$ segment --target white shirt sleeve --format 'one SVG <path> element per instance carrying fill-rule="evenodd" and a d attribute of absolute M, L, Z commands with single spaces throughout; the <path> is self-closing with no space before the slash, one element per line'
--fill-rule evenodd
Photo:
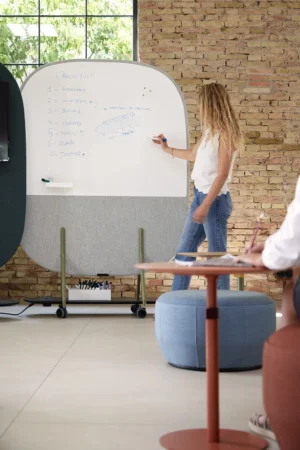
<path fill-rule="evenodd" d="M 279 230 L 268 238 L 265 244 L 265 247 L 262 256 L 263 262 L 266 267 L 272 270 L 285 270 L 300 265 L 300 178 L 299 176 L 296 190 L 295 197 L 291 204 L 289 205 L 286 217 Z"/>

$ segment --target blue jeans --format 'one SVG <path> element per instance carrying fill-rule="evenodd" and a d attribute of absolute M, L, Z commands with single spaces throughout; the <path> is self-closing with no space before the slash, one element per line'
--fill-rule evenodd
<path fill-rule="evenodd" d="M 207 194 L 200 192 L 194 187 L 194 198 L 189 211 L 176 253 L 176 259 L 184 261 L 190 261 L 195 260 L 195 258 L 178 255 L 181 252 L 196 252 L 198 248 L 207 238 L 208 242 L 208 251 L 213 252 L 227 252 L 227 223 L 232 211 L 232 203 L 230 193 L 219 195 L 210 208 L 204 224 L 195 223 L 192 218 L 197 207 L 201 205 Z M 189 287 L 191 276 L 175 275 L 173 283 L 172 290 L 185 290 Z M 217 289 L 230 290 L 230 277 L 226 275 L 218 278 Z"/>

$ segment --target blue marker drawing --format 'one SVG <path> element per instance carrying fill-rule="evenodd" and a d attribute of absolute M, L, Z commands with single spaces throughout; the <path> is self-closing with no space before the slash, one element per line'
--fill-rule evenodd
<path fill-rule="evenodd" d="M 62 91 L 65 92 L 63 91 L 72 92 L 82 92 L 82 93 L 86 92 L 86 89 L 85 88 L 81 88 L 69 87 L 63 86 Z"/>
<path fill-rule="evenodd" d="M 102 122 L 102 124 L 98 125 L 95 130 L 98 136 L 99 137 L 103 136 L 108 137 L 112 139 L 116 137 L 128 135 L 135 133 L 140 125 L 140 117 L 137 117 L 135 113 L 131 112 L 130 113 L 118 116 L 106 121 Z"/>
<path fill-rule="evenodd" d="M 63 121 L 63 126 L 76 126 L 80 127 L 82 126 L 82 122 L 80 121 Z"/>
<path fill-rule="evenodd" d="M 75 142 L 72 140 L 68 141 L 60 141 L 58 145 L 61 146 L 68 146 L 75 145 Z"/>
<path fill-rule="evenodd" d="M 70 113 L 80 114 L 81 112 L 81 110 L 79 109 L 69 109 L 63 108 L 63 114 Z"/>
<path fill-rule="evenodd" d="M 76 99 L 64 99 L 63 98 L 62 103 L 73 103 L 80 104 L 78 103 L 83 104 L 81 103 L 86 104 L 88 103 L 88 101 L 84 99 L 80 99 L 74 98 Z"/>
<path fill-rule="evenodd" d="M 51 155 L 53 156 L 57 156 L 61 158 L 70 157 L 82 157 L 86 155 L 83 153 L 79 150 L 80 151 L 73 151 L 65 152 L 61 151 L 58 153 Z"/>
<path fill-rule="evenodd" d="M 76 134 L 75 132 L 71 131 L 61 131 L 61 135 L 64 136 L 75 136 Z"/>
<path fill-rule="evenodd" d="M 67 79 L 69 80 L 78 78 L 76 77 L 78 76 L 74 74 L 70 74 L 64 71 L 61 71 L 56 74 L 56 79 L 60 80 L 64 80 Z"/>
<path fill-rule="evenodd" d="M 64 99 L 60 102 L 65 103 L 78 104 L 82 104 L 89 105 L 97 107 L 97 102 L 92 100 L 85 99 L 73 98 L 74 99 L 70 98 L 72 99 Z"/>

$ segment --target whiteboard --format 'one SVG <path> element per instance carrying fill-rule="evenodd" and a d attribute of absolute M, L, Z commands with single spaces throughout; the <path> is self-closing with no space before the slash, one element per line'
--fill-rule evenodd
<path fill-rule="evenodd" d="M 22 240 L 22 246 L 31 259 L 42 267 L 56 272 L 60 272 L 60 227 L 66 228 L 66 269 L 68 274 L 77 276 L 104 273 L 112 275 L 129 275 L 137 272 L 133 266 L 138 260 L 138 230 L 143 227 L 145 239 L 145 261 L 168 261 L 175 253 L 188 209 L 188 164 L 162 152 L 160 146 L 152 143 L 149 137 L 160 132 L 165 133 L 171 146 L 188 147 L 187 117 L 184 101 L 174 81 L 154 67 L 132 62 L 74 60 L 47 65 L 35 71 L 26 81 L 22 89 L 25 112 L 27 151 L 27 199 L 25 228 Z M 55 137 L 55 142 L 74 140 L 77 147 L 84 155 L 74 154 L 71 148 L 61 150 L 60 145 L 48 146 L 54 129 L 61 135 Z M 49 188 L 49 183 L 42 183 L 40 178 L 53 179 L 53 186 L 64 186 L 68 182 L 72 187 Z M 64 106 L 68 103 L 62 100 L 86 100 L 75 106 Z M 80 110 L 79 118 L 74 119 L 75 113 L 63 113 L 64 109 Z M 63 122 L 81 122 L 81 125 L 68 125 Z M 74 135 L 63 135 L 66 131 Z M 122 122 L 117 117 L 123 117 Z"/>
<path fill-rule="evenodd" d="M 187 123 L 185 106 L 180 91 L 172 80 L 162 72 L 150 66 L 130 62 L 106 61 L 71 60 L 45 66 L 35 71 L 26 81 L 22 89 L 26 121 L 27 165 L 27 195 L 149 197 L 187 197 L 188 173 L 186 161 L 174 158 L 162 151 L 159 145 L 154 144 L 150 138 L 160 133 L 166 134 L 170 147 L 187 148 Z M 59 187 L 50 189 L 41 179 L 49 179 Z"/>

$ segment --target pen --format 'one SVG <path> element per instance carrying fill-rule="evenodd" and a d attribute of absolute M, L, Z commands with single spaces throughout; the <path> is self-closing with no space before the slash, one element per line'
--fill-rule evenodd
<path fill-rule="evenodd" d="M 261 228 L 262 221 L 264 217 L 264 213 L 261 213 L 257 222 L 255 230 L 252 238 L 248 252 L 248 254 L 253 247 L 255 243 L 255 241 L 258 235 Z"/>

